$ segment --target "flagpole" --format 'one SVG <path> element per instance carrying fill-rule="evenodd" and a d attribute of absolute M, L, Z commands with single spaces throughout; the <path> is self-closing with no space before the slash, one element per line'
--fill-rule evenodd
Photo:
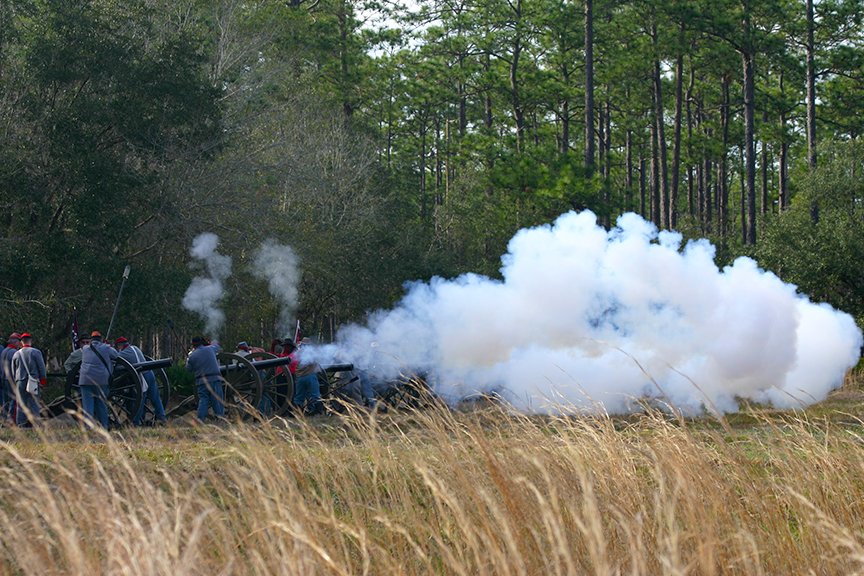
<path fill-rule="evenodd" d="M 105 335 L 105 340 L 108 340 L 118 311 L 120 302 L 122 295 L 123 289 L 128 278 L 130 273 L 131 267 L 127 264 L 124 269 L 124 270 L 120 287 L 114 309 L 112 315 L 110 323 Z"/>
<path fill-rule="evenodd" d="M 73 306 L 73 314 L 71 334 L 72 340 L 72 349 L 75 350 L 79 348 L 79 327 L 77 317 L 77 307 Z"/>

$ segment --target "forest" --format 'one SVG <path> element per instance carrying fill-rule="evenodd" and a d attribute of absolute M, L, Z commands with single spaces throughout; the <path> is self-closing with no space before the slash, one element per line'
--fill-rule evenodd
<path fill-rule="evenodd" d="M 55 357 L 67 354 L 73 317 L 86 329 L 106 329 L 114 311 L 124 267 L 132 269 L 116 317 L 116 330 L 152 346 L 202 330 L 202 321 L 180 305 L 195 272 L 189 252 L 193 239 L 206 231 L 219 236 L 219 251 L 234 260 L 225 288 L 225 339 L 269 342 L 282 311 L 253 267 L 254 253 L 266 241 L 291 246 L 302 270 L 294 313 L 309 334 L 328 341 L 339 326 L 399 300 L 406 282 L 473 272 L 497 277 L 509 239 L 521 228 L 548 223 L 566 211 L 590 209 L 607 228 L 623 213 L 636 212 L 662 229 L 713 242 L 721 266 L 745 254 L 807 295 L 850 313 L 864 327 L 864 7 L 861 0 L 422 0 L 408 6 L 377 0 L 6 0 L 0 4 L 0 331 L 27 330 Z"/>

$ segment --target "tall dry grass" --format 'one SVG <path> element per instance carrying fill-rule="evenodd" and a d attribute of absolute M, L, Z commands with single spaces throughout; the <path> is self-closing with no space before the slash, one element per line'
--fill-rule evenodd
<path fill-rule="evenodd" d="M 745 426 L 678 420 L 654 412 L 631 418 L 528 418 L 493 406 L 469 412 L 429 411 L 371 416 L 366 414 L 224 427 L 174 428 L 105 434 L 81 430 L 4 431 L 0 448 L 0 572 L 4 574 L 400 574 L 508 575 L 561 574 L 849 574 L 864 573 L 864 428 L 857 420 L 833 423 L 800 415 L 756 416 Z"/>

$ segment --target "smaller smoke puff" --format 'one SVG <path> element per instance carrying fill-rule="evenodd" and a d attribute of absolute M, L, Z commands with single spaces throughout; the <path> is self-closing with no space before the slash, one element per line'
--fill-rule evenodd
<path fill-rule="evenodd" d="M 301 275 L 298 256 L 290 246 L 280 244 L 272 240 L 266 240 L 255 253 L 253 259 L 253 274 L 257 277 L 268 282 L 269 291 L 279 304 L 279 318 L 277 330 L 279 334 L 287 334 L 291 326 L 291 320 L 297 306 L 299 289 L 298 288 Z"/>
<path fill-rule="evenodd" d="M 594 214 L 587 212 L 562 214 L 553 225 L 521 230 L 514 236 L 502 261 L 502 281 L 471 274 L 450 280 L 438 278 L 410 285 L 396 308 L 373 313 L 366 326 L 352 325 L 339 331 L 335 344 L 306 351 L 303 357 L 320 361 L 351 361 L 381 378 L 391 378 L 403 371 L 426 372 L 438 393 L 454 401 L 476 393 L 496 393 L 526 413 L 567 411 L 625 413 L 640 409 L 640 400 L 649 399 L 691 414 L 735 411 L 742 397 L 783 407 L 802 407 L 825 398 L 857 361 L 863 337 L 852 317 L 825 304 L 816 304 L 746 257 L 721 270 L 714 263 L 715 248 L 705 239 L 683 245 L 680 233 L 659 231 L 636 214 L 623 214 L 612 231 L 598 225 Z"/>
<path fill-rule="evenodd" d="M 224 296 L 224 282 L 231 275 L 232 261 L 230 257 L 219 254 L 216 250 L 219 243 L 218 237 L 212 233 L 203 233 L 195 238 L 190 249 L 190 255 L 203 266 L 207 276 L 195 277 L 185 292 L 181 305 L 186 309 L 199 314 L 205 321 L 205 331 L 208 336 L 214 337 L 218 335 L 225 321 L 225 314 L 218 305 Z"/>

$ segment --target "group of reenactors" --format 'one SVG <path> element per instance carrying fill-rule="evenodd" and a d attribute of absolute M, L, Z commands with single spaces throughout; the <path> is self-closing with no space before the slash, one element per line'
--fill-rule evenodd
<path fill-rule="evenodd" d="M 186 369 L 195 376 L 196 391 L 198 396 L 197 419 L 204 421 L 211 414 L 218 418 L 224 417 L 225 409 L 224 388 L 217 355 L 222 349 L 218 342 L 212 343 L 200 336 L 191 339 L 192 349 L 186 361 Z M 287 337 L 283 339 L 275 339 L 271 344 L 270 353 L 278 357 L 288 357 L 287 369 L 294 382 L 293 404 L 307 415 L 315 415 L 324 412 L 318 374 L 322 369 L 316 364 L 301 364 L 297 355 L 299 342 Z M 245 356 L 258 352 L 266 352 L 263 348 L 250 346 L 247 342 L 242 341 L 236 345 L 235 354 Z M 287 378 L 284 367 L 280 366 L 276 368 L 276 378 Z M 267 398 L 262 398 L 262 405 L 257 408 L 266 413 L 268 409 Z"/>
<path fill-rule="evenodd" d="M 17 425 L 23 427 L 31 427 L 33 422 L 39 415 L 40 410 L 38 400 L 39 390 L 47 384 L 47 375 L 44 358 L 40 350 L 34 347 L 32 334 L 26 332 L 20 333 L 14 332 L 8 337 L 6 345 L 0 355 L 0 400 L 1 405 L 0 416 L 3 423 Z"/>
<path fill-rule="evenodd" d="M 82 412 L 91 422 L 108 428 L 109 416 L 107 400 L 116 357 L 122 357 L 134 364 L 144 361 L 145 357 L 140 348 L 131 344 L 126 337 L 118 337 L 112 346 L 105 342 L 100 331 L 94 331 L 90 334 L 81 336 L 78 346 L 63 363 L 67 374 L 67 390 L 77 383 L 80 390 Z M 0 355 L 0 424 L 31 427 L 38 421 L 41 410 L 39 398 L 41 390 L 47 385 L 47 375 L 44 357 L 41 351 L 33 345 L 33 336 L 28 333 L 13 332 L 8 338 L 5 347 Z M 157 424 L 166 422 L 166 413 L 160 397 L 155 377 L 151 370 L 141 374 L 145 402 L 151 403 Z M 134 425 L 142 425 L 145 405 L 143 401 L 133 420 Z"/>
<path fill-rule="evenodd" d="M 80 391 L 82 414 L 91 424 L 109 428 L 108 399 L 115 361 L 120 356 L 133 365 L 147 360 L 142 351 L 123 336 L 116 338 L 112 344 L 105 342 L 99 330 L 80 336 L 79 344 L 64 362 L 67 378 L 67 393 L 76 385 Z M 41 351 L 34 346 L 31 333 L 12 332 L 0 356 L 0 424 L 32 427 L 40 415 L 40 392 L 47 383 L 45 360 Z M 194 375 L 198 402 L 196 416 L 201 422 L 211 416 L 222 419 L 225 415 L 225 388 L 217 355 L 221 350 L 220 345 L 201 336 L 191 338 L 192 348 L 186 360 L 186 370 Z M 294 380 L 293 405 L 308 415 L 323 413 L 319 375 L 321 368 L 316 364 L 301 364 L 297 355 L 299 343 L 291 338 L 272 340 L 269 352 L 278 357 L 290 357 L 290 362 L 276 368 L 276 376 Z M 143 371 L 141 380 L 144 398 L 133 418 L 133 425 L 142 426 L 146 403 L 150 403 L 156 425 L 165 424 L 167 419 L 155 375 L 152 371 Z M 245 341 L 237 344 L 235 353 L 244 356 L 257 352 L 266 352 L 263 348 L 252 347 Z M 367 405 L 374 406 L 374 392 L 364 377 L 363 392 Z"/>
<path fill-rule="evenodd" d="M 108 399 L 115 361 L 119 356 L 133 365 L 145 361 L 146 357 L 140 349 L 123 336 L 116 338 L 112 346 L 104 341 L 100 331 L 94 331 L 89 336 L 83 334 L 79 340 L 79 346 L 73 350 L 64 363 L 68 380 L 67 389 L 77 384 L 80 390 L 82 412 L 93 421 L 108 429 L 109 418 Z M 155 418 L 155 425 L 165 424 L 167 419 L 154 373 L 150 370 L 141 372 L 143 400 L 133 418 L 133 425 L 142 426 L 146 402 L 150 402 Z"/>

